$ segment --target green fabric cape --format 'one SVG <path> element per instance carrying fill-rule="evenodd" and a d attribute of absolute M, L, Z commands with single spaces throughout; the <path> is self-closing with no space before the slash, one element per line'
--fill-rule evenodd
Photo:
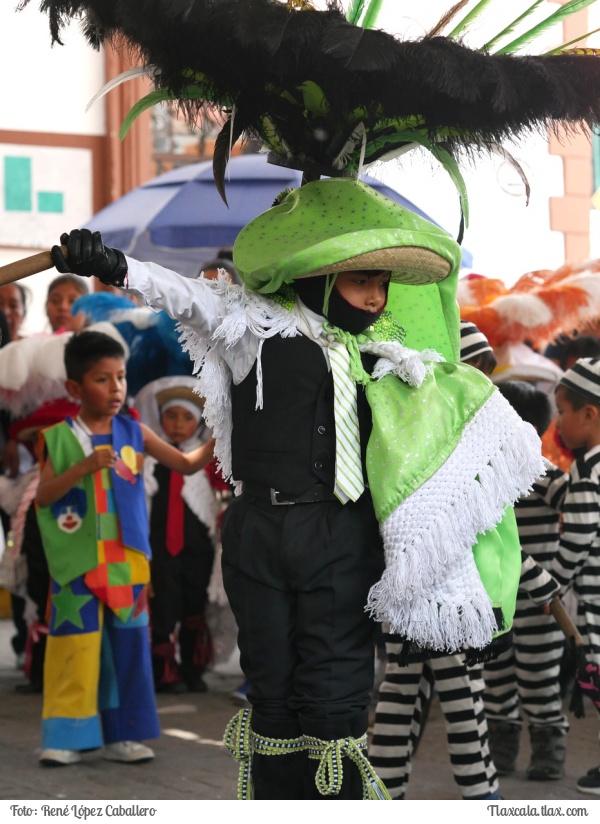
<path fill-rule="evenodd" d="M 412 491 L 438 469 L 459 440 L 462 429 L 460 418 L 463 413 L 465 424 L 494 390 L 491 383 L 483 374 L 480 379 L 471 373 L 468 381 L 457 363 L 449 363 L 436 370 L 436 380 L 415 390 L 397 381 L 391 393 L 398 412 L 402 408 L 403 398 L 416 390 L 431 422 L 430 434 L 439 451 L 433 454 L 429 463 L 419 469 L 410 467 L 403 448 L 395 449 L 395 458 L 405 466 L 406 476 L 399 474 L 395 481 L 389 476 L 390 459 L 377 469 L 375 455 L 382 452 L 384 435 L 387 442 L 393 444 L 396 439 L 389 434 L 390 421 L 385 414 L 377 415 L 367 455 L 369 476 L 379 520 L 386 517 L 405 495 Z M 438 283 L 418 286 L 390 283 L 387 308 L 405 330 L 405 345 L 416 350 L 433 348 L 449 361 L 459 362 L 460 356 L 460 315 L 456 297 L 458 274 L 456 269 L 449 277 Z M 513 622 L 521 565 L 520 542 L 513 507 L 506 507 L 504 518 L 494 528 L 480 535 L 473 549 L 476 566 L 493 606 L 502 610 L 503 625 L 498 632 L 508 631 Z M 367 390 L 371 400 L 382 392 L 374 382 Z M 440 404 L 429 404 L 427 398 L 438 389 Z M 411 445 L 415 436 L 409 419 L 406 423 L 407 434 Z M 376 401 L 372 408 L 380 405 Z"/>

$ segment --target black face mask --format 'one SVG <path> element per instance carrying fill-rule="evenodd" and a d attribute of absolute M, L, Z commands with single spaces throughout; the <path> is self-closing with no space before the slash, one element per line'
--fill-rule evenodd
<path fill-rule="evenodd" d="M 362 333 L 381 316 L 385 306 L 378 312 L 370 312 L 366 310 L 358 309 L 348 302 L 334 287 L 330 296 L 328 313 L 327 318 L 331 324 L 354 335 Z"/>
<path fill-rule="evenodd" d="M 374 313 L 354 307 L 334 287 L 330 295 L 327 319 L 331 324 L 354 335 L 360 334 L 378 319 L 383 311 L 384 307 L 378 312 Z M 327 279 L 325 275 L 298 279 L 292 285 L 300 298 L 307 307 L 317 314 L 324 316 L 323 308 Z"/>

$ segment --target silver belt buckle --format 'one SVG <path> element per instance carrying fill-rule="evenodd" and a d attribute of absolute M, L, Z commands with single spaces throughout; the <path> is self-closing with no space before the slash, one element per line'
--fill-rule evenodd
<path fill-rule="evenodd" d="M 270 496 L 271 504 L 279 506 L 284 505 L 294 505 L 294 501 L 281 501 L 276 498 L 280 493 L 272 488 L 270 488 Z"/>

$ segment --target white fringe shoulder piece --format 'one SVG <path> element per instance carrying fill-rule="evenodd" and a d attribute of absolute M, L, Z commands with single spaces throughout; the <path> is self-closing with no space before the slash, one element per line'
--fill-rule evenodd
<path fill-rule="evenodd" d="M 232 476 L 231 439 L 232 431 L 231 388 L 231 371 L 214 343 L 220 343 L 228 348 L 238 343 L 248 331 L 260 341 L 276 336 L 289 337 L 298 335 L 298 322 L 294 314 L 274 301 L 229 282 L 222 275 L 210 287 L 223 299 L 224 310 L 221 322 L 210 339 L 198 334 L 193 328 L 182 323 L 177 326 L 180 333 L 179 340 L 184 350 L 188 352 L 194 364 L 194 374 L 198 375 L 198 386 L 196 391 L 205 399 L 204 418 L 215 438 L 215 455 L 218 466 L 225 478 L 236 483 Z M 257 358 L 257 407 L 262 396 L 261 344 L 259 343 Z M 240 491 L 236 484 L 236 492 Z"/>

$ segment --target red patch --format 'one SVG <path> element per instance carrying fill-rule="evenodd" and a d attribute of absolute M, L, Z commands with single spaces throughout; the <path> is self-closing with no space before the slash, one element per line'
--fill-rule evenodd
<path fill-rule="evenodd" d="M 118 458 L 115 463 L 114 468 L 115 473 L 122 479 L 127 481 L 132 484 L 136 484 L 136 477 L 131 470 L 127 466 L 121 458 Z"/>

